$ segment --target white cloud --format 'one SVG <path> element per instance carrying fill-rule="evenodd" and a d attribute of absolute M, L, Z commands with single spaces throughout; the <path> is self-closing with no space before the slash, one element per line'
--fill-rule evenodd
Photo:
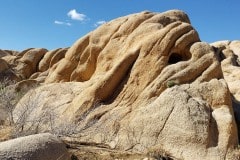
<path fill-rule="evenodd" d="M 76 9 L 74 9 L 70 10 L 67 14 L 72 20 L 77 20 L 82 21 L 86 20 L 87 16 L 83 14 L 77 12 Z"/>
<path fill-rule="evenodd" d="M 106 23 L 106 21 L 102 20 L 103 21 L 99 21 L 94 24 L 95 27 L 97 27 L 101 25 Z"/>
<path fill-rule="evenodd" d="M 71 26 L 72 24 L 68 22 L 64 22 L 56 20 L 55 19 L 54 23 L 60 25 L 64 25 Z"/>

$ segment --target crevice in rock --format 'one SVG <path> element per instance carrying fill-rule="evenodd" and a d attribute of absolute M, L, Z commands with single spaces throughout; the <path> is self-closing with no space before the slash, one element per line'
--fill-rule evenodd
<path fill-rule="evenodd" d="M 209 137 L 208 141 L 207 148 L 213 147 L 217 147 L 218 145 L 219 133 L 216 120 L 215 120 L 211 114 L 212 112 L 212 110 L 210 110 L 210 114 L 209 117 L 210 115 L 209 128 L 208 127 L 209 131 L 208 137 Z"/>
<path fill-rule="evenodd" d="M 94 107 L 94 103 L 97 101 L 101 102 L 99 103 L 106 102 L 113 94 L 116 89 L 121 83 L 128 72 L 132 67 L 136 61 L 139 55 L 139 49 L 135 51 L 131 53 L 130 53 L 121 59 L 118 64 L 113 67 L 106 75 L 101 81 L 99 81 L 87 89 L 91 92 L 94 97 L 89 97 L 81 104 L 79 104 L 78 110 L 77 109 L 76 113 L 78 112 L 78 114 L 75 119 L 80 119 L 77 117 L 81 117 L 81 115 L 88 114 L 87 112 L 92 110 Z M 81 100 L 83 101 L 82 98 L 81 96 Z"/>
<path fill-rule="evenodd" d="M 234 114 L 235 121 L 237 126 L 238 134 L 238 142 L 240 145 L 240 138 L 239 140 L 240 136 L 240 102 L 234 98 L 233 94 L 231 97 L 232 97 L 232 103 Z"/>
<path fill-rule="evenodd" d="M 129 68 L 127 72 L 126 73 L 126 74 L 115 90 L 112 95 L 105 100 L 101 102 L 107 105 L 113 103 L 115 100 L 123 90 L 125 85 L 126 85 L 130 77 L 130 74 L 132 70 L 132 68 L 135 63 L 135 61 Z"/>
<path fill-rule="evenodd" d="M 165 127 L 165 126 L 168 121 L 168 120 L 173 112 L 173 111 L 175 107 L 176 106 L 172 106 L 172 108 L 169 113 L 169 114 L 166 119 L 162 127 L 156 135 L 157 135 L 156 138 L 157 138 L 156 141 L 157 141 L 161 133 Z"/>
<path fill-rule="evenodd" d="M 214 52 L 217 57 L 219 62 L 224 61 L 222 60 L 226 59 L 226 57 L 223 53 L 223 51 L 222 53 L 223 48 L 218 48 L 214 46 L 212 46 Z M 225 48 L 224 47 L 224 49 L 225 49 Z"/>

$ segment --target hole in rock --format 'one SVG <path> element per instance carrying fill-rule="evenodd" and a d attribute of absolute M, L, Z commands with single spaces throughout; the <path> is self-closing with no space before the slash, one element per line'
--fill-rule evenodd
<path fill-rule="evenodd" d="M 168 63 L 171 64 L 175 64 L 176 63 L 184 60 L 182 56 L 180 54 L 176 53 L 172 53 L 169 58 Z"/>

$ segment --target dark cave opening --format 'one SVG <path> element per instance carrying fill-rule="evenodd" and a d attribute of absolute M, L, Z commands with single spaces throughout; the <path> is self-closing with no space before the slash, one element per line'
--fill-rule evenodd
<path fill-rule="evenodd" d="M 176 53 L 172 53 L 169 58 L 168 63 L 170 64 L 174 64 L 178 62 L 183 61 L 183 58 L 180 54 Z"/>

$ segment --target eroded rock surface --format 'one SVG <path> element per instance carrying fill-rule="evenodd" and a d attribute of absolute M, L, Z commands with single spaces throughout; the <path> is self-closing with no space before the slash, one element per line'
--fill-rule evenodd
<path fill-rule="evenodd" d="M 238 126 L 238 130 L 240 130 L 240 41 L 220 41 L 210 44 L 215 47 L 216 52 L 218 55 L 221 62 L 221 65 L 224 77 L 228 85 L 230 91 L 232 95 L 232 99 L 235 116 Z M 239 135 L 240 137 L 240 132 Z"/>
<path fill-rule="evenodd" d="M 58 62 L 61 58 L 63 58 L 67 50 L 68 49 L 58 49 L 50 51 L 47 50 L 43 48 L 30 48 L 20 52 L 5 50 L 0 50 L 0 76 L 1 74 L 0 80 L 6 79 L 7 78 L 11 80 L 18 81 L 16 82 L 23 80 L 34 79 L 39 82 L 44 82 L 47 75 L 42 76 L 44 72 L 47 72 L 50 67 L 51 66 Z M 6 66 L 7 63 L 7 68 Z M 35 75 L 34 77 L 32 76 Z"/>
<path fill-rule="evenodd" d="M 73 141 L 82 141 L 105 144 L 111 148 L 139 152 L 148 152 L 148 150 L 161 150 L 176 158 L 189 160 L 196 159 L 225 159 L 227 154 L 238 144 L 237 130 L 233 113 L 231 95 L 223 75 L 220 59 L 216 49 L 208 44 L 200 41 L 197 31 L 191 25 L 188 17 L 183 11 L 174 10 L 162 13 L 143 12 L 119 18 L 107 23 L 80 39 L 71 47 L 67 51 L 64 58 L 49 64 L 53 59 L 58 50 L 45 53 L 38 67 L 39 73 L 35 73 L 32 78 L 44 76 L 41 80 L 44 84 L 24 96 L 19 103 L 15 110 L 15 120 L 21 115 L 21 109 L 32 101 L 36 107 L 31 110 L 33 114 L 28 114 L 28 123 L 39 117 L 44 117 L 48 119 L 43 122 L 38 129 L 45 131 L 58 128 L 62 128 L 76 124 L 77 127 L 75 131 L 77 138 Z"/>
<path fill-rule="evenodd" d="M 218 53 L 221 60 L 221 64 L 224 76 L 224 78 L 227 82 L 230 90 L 234 97 L 237 101 L 240 101 L 240 41 L 220 41 L 212 44 L 211 45 L 215 47 L 216 47 L 217 54 Z"/>

